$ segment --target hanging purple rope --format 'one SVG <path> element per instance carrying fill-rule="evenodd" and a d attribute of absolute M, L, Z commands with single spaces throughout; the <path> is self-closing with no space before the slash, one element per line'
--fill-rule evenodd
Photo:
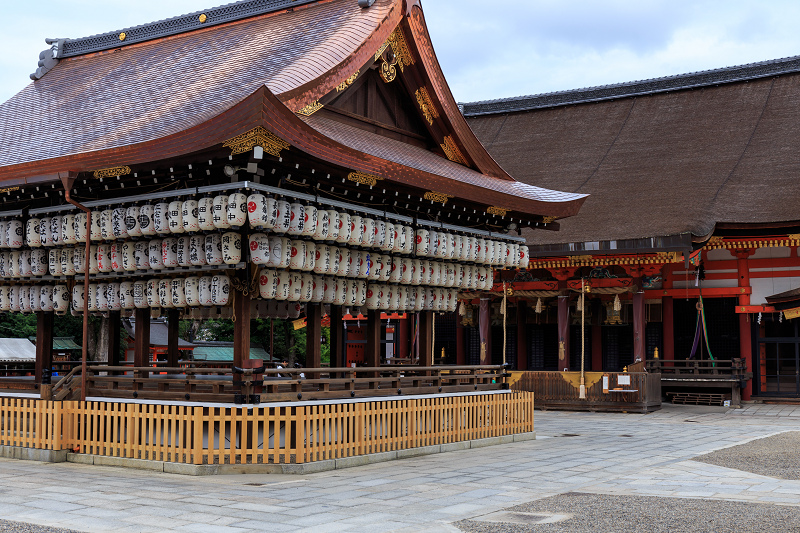
<path fill-rule="evenodd" d="M 700 314 L 698 311 L 698 319 L 696 328 L 696 332 L 692 349 L 690 354 L 688 358 L 693 359 L 696 355 L 699 344 L 701 334 L 700 323 Z"/>

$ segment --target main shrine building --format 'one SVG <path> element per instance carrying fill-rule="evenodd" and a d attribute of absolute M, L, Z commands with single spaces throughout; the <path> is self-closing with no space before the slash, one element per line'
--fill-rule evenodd
<path fill-rule="evenodd" d="M 528 272 L 501 276 L 538 306 L 517 307 L 527 328 L 509 328 L 509 335 L 528 336 L 511 346 L 519 351 L 518 367 L 533 370 L 580 369 L 580 313 L 576 303 L 583 279 L 587 288 L 585 348 L 587 370 L 617 371 L 639 360 L 649 365 L 693 367 L 704 373 L 732 372 L 714 361 L 743 359 L 739 374 L 744 397 L 800 397 L 800 334 L 797 325 L 800 279 L 800 215 L 797 208 L 800 198 L 800 56 L 782 59 L 663 78 L 462 105 L 468 123 L 492 156 L 514 176 L 524 182 L 589 195 L 579 214 L 560 222 L 560 231 L 527 233 L 531 259 Z"/>

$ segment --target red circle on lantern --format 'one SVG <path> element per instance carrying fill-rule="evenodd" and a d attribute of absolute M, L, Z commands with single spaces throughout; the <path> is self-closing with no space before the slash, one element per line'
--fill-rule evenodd
<path fill-rule="evenodd" d="M 254 202 L 249 202 L 248 205 L 248 211 L 251 213 L 255 212 L 257 208 L 256 203 Z"/>

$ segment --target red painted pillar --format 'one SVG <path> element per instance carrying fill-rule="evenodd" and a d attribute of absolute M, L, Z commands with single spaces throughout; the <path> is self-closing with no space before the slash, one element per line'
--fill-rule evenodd
<path fill-rule="evenodd" d="M 668 363 L 664 363 L 664 366 L 673 366 L 672 361 L 675 357 L 674 318 L 674 306 L 673 297 L 669 296 L 664 296 L 662 300 L 662 315 L 663 337 L 663 353 L 659 355 L 662 359 L 671 361 Z"/>
<path fill-rule="evenodd" d="M 558 296 L 558 328 L 559 352 L 558 371 L 568 371 L 570 366 L 569 325 L 570 320 L 569 313 L 569 295 L 565 296 Z"/>
<path fill-rule="evenodd" d="M 754 372 L 752 345 L 751 327 L 749 314 L 741 313 L 739 318 L 740 357 L 745 360 L 747 372 Z M 738 283 L 740 288 L 750 287 L 748 257 L 754 253 L 750 250 L 737 250 L 732 253 L 737 259 Z M 750 400 L 752 393 L 752 380 L 748 380 L 746 387 L 742 391 L 742 400 Z M 750 294 L 739 294 L 739 306 L 746 306 L 750 305 Z"/>

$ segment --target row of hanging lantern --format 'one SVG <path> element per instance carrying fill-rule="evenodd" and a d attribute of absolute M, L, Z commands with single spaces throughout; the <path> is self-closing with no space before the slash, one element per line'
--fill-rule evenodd
<path fill-rule="evenodd" d="M 527 248 L 521 245 L 420 228 L 416 230 L 410 226 L 297 203 L 267 197 L 259 193 L 248 196 L 242 193 L 203 198 L 109 209 L 93 212 L 89 239 L 97 242 L 163 235 L 215 231 L 242 227 L 248 220 L 251 228 L 269 230 L 276 233 L 344 244 L 421 257 L 432 257 L 497 266 L 526 268 L 528 263 Z M 78 213 L 26 220 L 24 233 L 21 220 L 0 221 L 0 248 L 49 247 L 78 244 L 86 241 L 86 213 Z"/>

